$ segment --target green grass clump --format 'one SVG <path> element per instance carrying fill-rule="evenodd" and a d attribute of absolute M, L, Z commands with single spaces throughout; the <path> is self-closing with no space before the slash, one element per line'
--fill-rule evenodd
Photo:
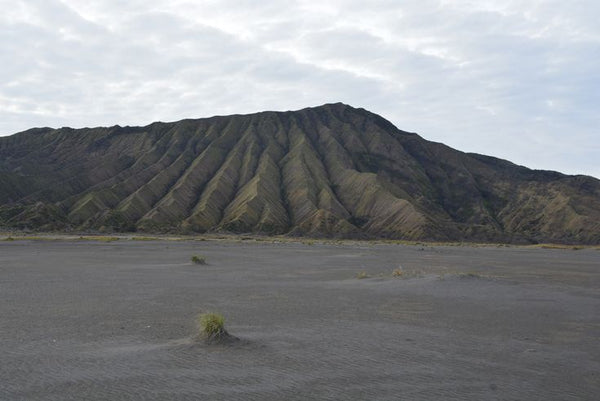
<path fill-rule="evenodd" d="M 358 279 L 365 279 L 370 277 L 366 272 L 362 271 L 358 273 L 356 277 Z"/>
<path fill-rule="evenodd" d="M 224 318 L 222 315 L 215 313 L 206 313 L 199 316 L 200 333 L 209 338 L 217 337 L 225 333 L 224 324 Z"/>
<path fill-rule="evenodd" d="M 205 265 L 206 263 L 205 257 L 197 255 L 193 255 L 191 258 L 191 261 L 195 264 Z"/>

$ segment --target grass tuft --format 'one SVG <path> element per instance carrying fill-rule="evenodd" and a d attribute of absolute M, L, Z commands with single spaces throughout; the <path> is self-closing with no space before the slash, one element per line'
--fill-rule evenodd
<path fill-rule="evenodd" d="M 201 265 L 205 265 L 206 263 L 205 257 L 197 255 L 193 255 L 191 258 L 192 263 Z"/>
<path fill-rule="evenodd" d="M 359 272 L 356 276 L 357 279 L 365 279 L 371 277 L 364 271 L 360 271 L 362 272 Z"/>
<path fill-rule="evenodd" d="M 220 336 L 225 333 L 224 324 L 224 318 L 222 315 L 215 313 L 206 313 L 200 315 L 198 319 L 200 329 L 200 333 L 208 338 L 212 338 Z"/>

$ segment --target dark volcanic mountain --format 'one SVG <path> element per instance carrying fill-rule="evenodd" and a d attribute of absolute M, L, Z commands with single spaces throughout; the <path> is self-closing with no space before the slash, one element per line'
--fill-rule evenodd
<path fill-rule="evenodd" d="M 383 237 L 418 240 L 600 243 L 600 180 L 586 176 L 568 176 L 555 172 L 531 170 L 493 157 L 463 153 L 400 130 L 378 115 L 339 103 L 289 112 L 269 112 L 154 124 L 144 127 L 33 129 L 0 139 L 0 227 L 39 230 L 88 230 L 164 232 L 183 233 L 217 231 L 343 237 Z"/>

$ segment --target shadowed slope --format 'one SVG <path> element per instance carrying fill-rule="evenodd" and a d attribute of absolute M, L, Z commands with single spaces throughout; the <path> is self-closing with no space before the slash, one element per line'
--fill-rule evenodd
<path fill-rule="evenodd" d="M 223 231 L 320 236 L 379 237 L 410 239 L 528 242 L 542 241 L 600 243 L 600 181 L 588 176 L 568 176 L 554 172 L 530 170 L 499 159 L 456 151 L 442 144 L 426 141 L 417 135 L 399 130 L 386 120 L 370 112 L 338 103 L 291 112 L 269 112 L 166 123 L 155 123 L 145 127 L 33 129 L 0 139 L 0 226 L 41 230 L 94 229 L 117 231 L 194 232 Z"/>

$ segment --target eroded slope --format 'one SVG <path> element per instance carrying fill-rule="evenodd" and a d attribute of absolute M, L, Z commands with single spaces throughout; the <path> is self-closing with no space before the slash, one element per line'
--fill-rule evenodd
<path fill-rule="evenodd" d="M 120 127 L 85 129 L 35 129 L 0 139 L 0 226 L 41 230 L 94 229 L 117 231 L 203 232 L 208 231 L 251 232 L 317 236 L 382 237 L 409 239 L 527 242 L 542 241 L 600 243 L 600 183 L 596 178 L 541 171 L 534 171 L 488 156 L 466 154 L 400 130 L 374 113 L 337 103 L 291 112 L 269 112 L 166 123 L 155 123 L 145 127 Z"/>

